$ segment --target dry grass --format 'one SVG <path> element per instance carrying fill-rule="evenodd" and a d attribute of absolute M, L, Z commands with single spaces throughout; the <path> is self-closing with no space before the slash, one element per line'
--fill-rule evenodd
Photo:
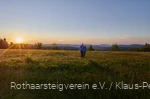
<path fill-rule="evenodd" d="M 55 83 L 57 82 L 62 83 L 80 83 L 85 82 L 91 84 L 102 82 L 106 82 L 106 83 L 123 81 L 127 83 L 132 84 L 136 83 L 140 84 L 144 81 L 150 82 L 150 53 L 136 52 L 107 52 L 95 51 L 87 52 L 86 58 L 80 58 L 80 54 L 79 51 L 64 51 L 58 50 L 60 51 L 40 50 L 17 50 L 13 49 L 8 51 L 0 56 L 0 98 L 16 98 L 20 99 L 28 98 L 54 98 L 52 99 L 60 98 L 69 99 L 88 98 L 93 99 L 106 98 L 110 99 L 111 98 L 128 98 L 139 99 L 150 97 L 149 90 L 145 89 L 145 90 L 141 89 L 137 90 L 117 90 L 113 89 L 109 91 L 110 90 L 64 90 L 62 93 L 57 90 L 10 90 L 10 82 L 15 81 L 13 82 L 22 83 L 26 81 L 30 83 L 50 83 L 48 82 Z M 4 51 L 0 50 L 0 54 Z"/>

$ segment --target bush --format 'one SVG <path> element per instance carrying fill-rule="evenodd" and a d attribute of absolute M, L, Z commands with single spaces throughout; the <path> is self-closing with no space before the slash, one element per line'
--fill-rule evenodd
<path fill-rule="evenodd" d="M 93 46 L 91 44 L 88 49 L 90 51 L 94 51 Z"/>
<path fill-rule="evenodd" d="M 36 44 L 35 42 L 35 48 L 38 49 L 42 49 L 43 48 L 42 43 L 37 42 Z"/>
<path fill-rule="evenodd" d="M 58 50 L 58 48 L 56 44 L 54 43 L 53 43 L 50 48 L 52 50 Z"/>
<path fill-rule="evenodd" d="M 111 47 L 111 51 L 120 51 L 120 50 L 117 44 L 113 44 Z"/>
<path fill-rule="evenodd" d="M 31 56 L 31 54 L 27 54 L 25 58 L 25 62 L 28 63 L 34 63 L 35 61 Z"/>

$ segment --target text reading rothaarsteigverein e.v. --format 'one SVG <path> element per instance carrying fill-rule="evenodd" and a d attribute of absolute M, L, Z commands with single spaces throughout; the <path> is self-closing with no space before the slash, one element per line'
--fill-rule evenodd
<path fill-rule="evenodd" d="M 63 91 L 65 89 L 80 89 L 78 90 L 83 89 L 89 89 L 90 85 L 89 87 L 89 84 L 83 82 L 79 84 L 63 84 L 56 82 L 58 83 L 53 83 L 39 84 L 29 84 L 26 80 L 24 83 L 20 84 L 19 84 L 15 82 L 11 82 L 11 89 L 56 89 L 60 91 Z"/>

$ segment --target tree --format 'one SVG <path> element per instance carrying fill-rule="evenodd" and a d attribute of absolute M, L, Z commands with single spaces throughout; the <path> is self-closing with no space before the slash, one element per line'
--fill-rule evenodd
<path fill-rule="evenodd" d="M 35 42 L 35 48 L 38 49 L 42 49 L 43 48 L 42 43 L 37 42 L 36 44 Z"/>
<path fill-rule="evenodd" d="M 111 49 L 111 51 L 120 51 L 120 49 L 117 44 L 112 44 Z"/>
<path fill-rule="evenodd" d="M 0 49 L 4 48 L 3 47 L 3 41 L 4 40 L 0 39 Z"/>
<path fill-rule="evenodd" d="M 147 44 L 143 45 L 145 46 L 141 48 L 142 50 L 140 51 L 146 51 L 146 52 L 150 51 L 150 44 L 145 43 Z"/>
<path fill-rule="evenodd" d="M 148 47 L 148 46 L 147 42 L 144 47 Z"/>
<path fill-rule="evenodd" d="M 58 50 L 58 48 L 56 44 L 54 43 L 53 43 L 50 48 L 52 50 Z"/>
<path fill-rule="evenodd" d="M 0 49 L 4 49 L 8 48 L 8 44 L 6 38 L 2 39 L 0 39 Z"/>
<path fill-rule="evenodd" d="M 91 44 L 88 49 L 90 51 L 94 51 L 93 46 Z"/>
<path fill-rule="evenodd" d="M 13 44 L 13 42 L 10 42 L 10 46 L 14 45 Z"/>
<path fill-rule="evenodd" d="M 8 48 L 8 44 L 6 38 L 4 38 L 3 45 L 4 45 L 4 49 Z"/>

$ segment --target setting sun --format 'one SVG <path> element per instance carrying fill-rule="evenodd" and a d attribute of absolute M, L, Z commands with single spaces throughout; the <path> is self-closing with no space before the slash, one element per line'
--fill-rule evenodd
<path fill-rule="evenodd" d="M 22 43 L 23 41 L 23 39 L 19 37 L 17 38 L 16 39 L 17 44 L 18 43 Z"/>

